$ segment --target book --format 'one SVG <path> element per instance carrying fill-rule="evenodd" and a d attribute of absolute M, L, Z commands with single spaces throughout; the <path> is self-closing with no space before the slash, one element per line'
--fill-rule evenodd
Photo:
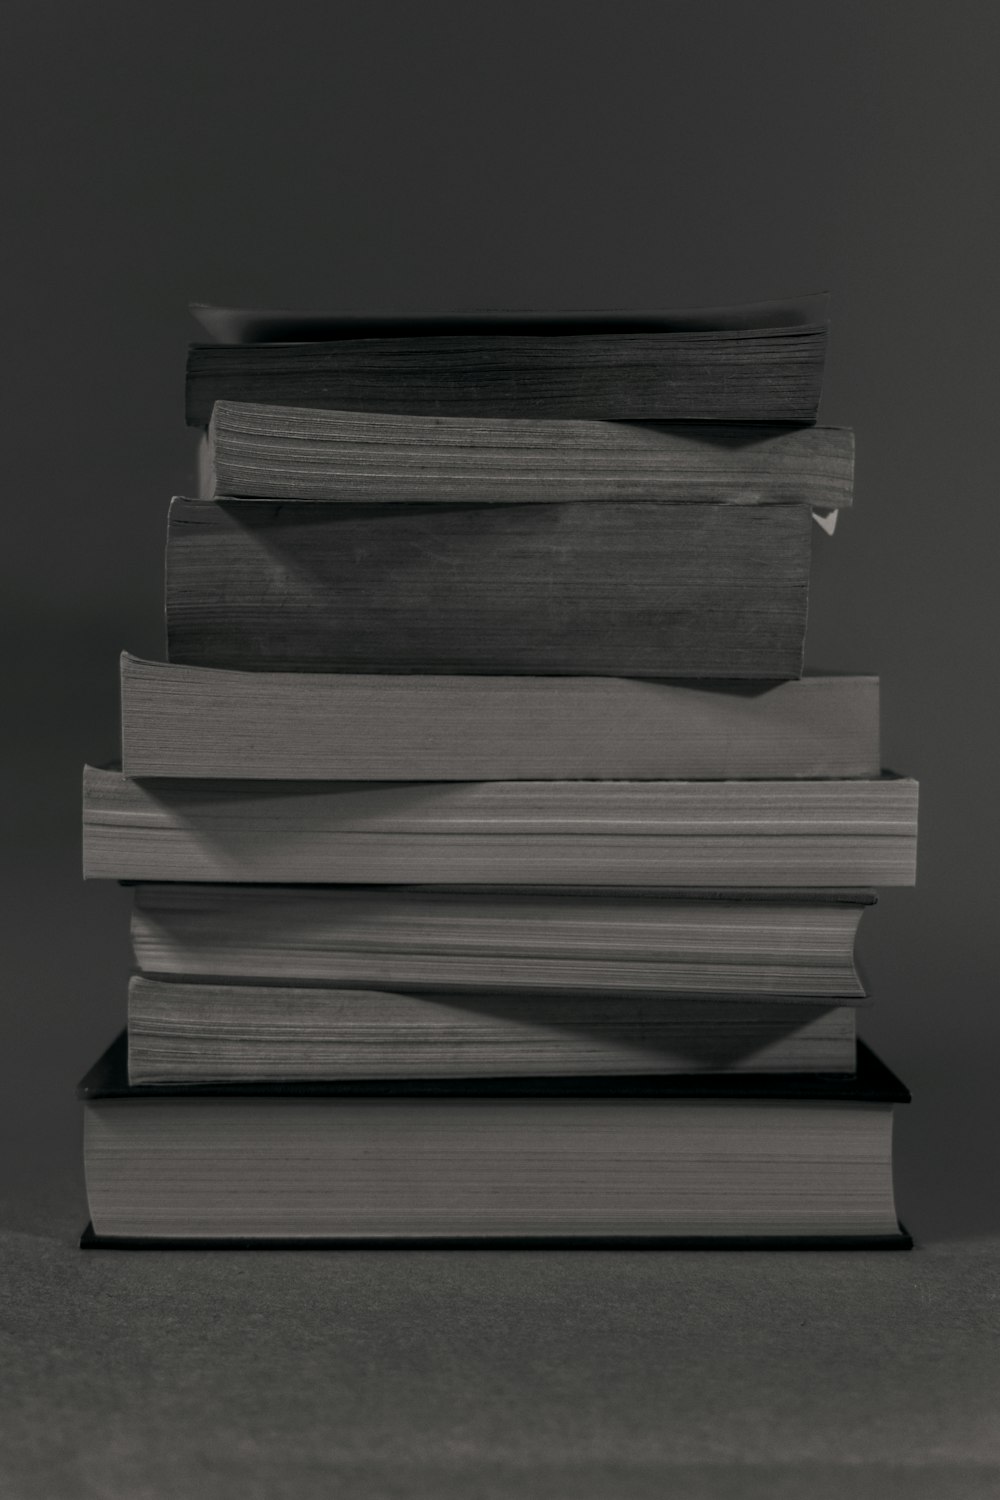
<path fill-rule="evenodd" d="M 866 992 L 853 957 L 861 915 L 876 899 L 868 891 L 698 891 L 336 886 L 281 886 L 168 883 L 134 886 L 130 935 L 136 964 L 143 975 L 386 989 L 592 995 L 727 996 L 738 1002 L 765 997 L 862 998 Z"/>
<path fill-rule="evenodd" d="M 807 423 L 816 419 L 824 369 L 828 329 L 825 304 L 813 302 L 787 311 L 788 323 L 775 322 L 771 311 L 738 310 L 705 315 L 635 314 L 531 315 L 455 315 L 434 319 L 368 316 L 293 319 L 272 326 L 264 341 L 193 344 L 187 354 L 186 415 L 189 425 L 206 427 L 216 400 L 433 415 L 620 420 L 700 420 Z"/>
<path fill-rule="evenodd" d="M 671 310 L 612 309 L 545 311 L 519 309 L 451 310 L 417 314 L 389 310 L 361 312 L 242 308 L 197 302 L 188 303 L 190 313 L 212 340 L 223 344 L 327 341 L 345 338 L 431 336 L 467 333 L 686 333 L 828 325 L 830 294 L 820 293 L 790 299 Z"/>
<path fill-rule="evenodd" d="M 808 506 L 608 502 L 468 505 L 215 502 L 174 499 L 169 512 L 166 593 L 168 656 L 173 663 L 239 669 L 754 678 L 788 679 L 802 675 L 812 527 Z"/>
<path fill-rule="evenodd" d="M 128 1070 L 130 1083 L 174 1083 L 287 1079 L 505 1077 L 775 1072 L 849 1073 L 855 1068 L 855 1008 L 823 1003 L 578 995 L 477 993 L 411 993 L 364 988 L 215 983 L 193 979 L 168 981 L 132 976 L 128 1001 Z"/>
<path fill-rule="evenodd" d="M 892 1108 L 910 1097 L 897 1079 L 860 1044 L 855 1076 L 765 1075 L 563 1079 L 395 1080 L 152 1086 L 129 1086 L 123 1036 L 81 1083 L 87 1189 L 92 1228 L 85 1245 L 328 1244 L 471 1245 L 826 1245 L 904 1248 L 911 1242 L 898 1225 L 892 1189 Z"/>
<path fill-rule="evenodd" d="M 879 683 L 876 677 L 821 675 L 783 682 L 686 682 L 626 678 L 274 672 L 231 670 L 144 661 L 123 653 L 121 660 L 122 769 L 129 776 L 312 780 L 688 779 L 823 778 L 871 777 L 880 774 Z"/>
<path fill-rule="evenodd" d="M 734 887 L 910 885 L 915 879 L 918 784 L 890 774 L 875 780 L 755 782 L 635 781 L 536 781 L 430 783 L 275 782 L 156 779 L 135 781 L 114 770 L 84 768 L 84 876 L 124 880 L 389 884 L 534 884 L 622 886 Z"/>
<path fill-rule="evenodd" d="M 677 503 L 726 502 L 738 504 L 800 502 L 821 510 L 849 506 L 853 497 L 853 432 L 838 428 L 506 419 L 494 417 L 432 417 L 216 401 L 201 451 L 200 496 L 367 502 L 453 503 L 659 500 Z"/>

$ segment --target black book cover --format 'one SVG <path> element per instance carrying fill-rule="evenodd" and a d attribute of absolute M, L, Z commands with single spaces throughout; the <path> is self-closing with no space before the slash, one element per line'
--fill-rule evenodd
<path fill-rule="evenodd" d="M 873 1236 L 726 1237 L 668 1236 L 530 1236 L 476 1239 L 439 1237 L 345 1238 L 252 1239 L 248 1238 L 150 1240 L 141 1237 L 97 1236 L 89 1222 L 80 1237 L 79 1248 L 86 1250 L 232 1250 L 281 1251 L 295 1250 L 382 1251 L 445 1250 L 533 1250 L 608 1251 L 641 1250 L 785 1251 L 860 1250 L 897 1251 L 913 1249 L 913 1239 L 901 1224 L 897 1235 Z"/>

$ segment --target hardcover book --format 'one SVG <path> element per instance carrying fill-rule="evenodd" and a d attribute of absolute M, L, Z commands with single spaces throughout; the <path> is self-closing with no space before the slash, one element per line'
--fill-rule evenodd
<path fill-rule="evenodd" d="M 892 1118 L 894 1105 L 910 1097 L 897 1079 L 861 1045 L 854 1077 L 788 1075 L 456 1080 L 364 1080 L 318 1083 L 129 1086 L 123 1035 L 81 1084 L 88 1199 L 93 1228 L 84 1243 L 109 1245 L 304 1244 L 656 1246 L 702 1244 L 904 1248 L 911 1243 L 898 1224 L 892 1189 Z"/>

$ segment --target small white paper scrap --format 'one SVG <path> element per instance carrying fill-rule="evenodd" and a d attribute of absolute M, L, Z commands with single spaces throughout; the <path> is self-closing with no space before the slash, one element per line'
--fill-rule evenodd
<path fill-rule="evenodd" d="M 812 518 L 828 536 L 833 536 L 835 531 L 839 512 L 835 509 L 829 510 L 814 510 L 812 512 Z"/>

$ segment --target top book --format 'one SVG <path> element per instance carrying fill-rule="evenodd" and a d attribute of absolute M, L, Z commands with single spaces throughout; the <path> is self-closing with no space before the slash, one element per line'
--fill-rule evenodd
<path fill-rule="evenodd" d="M 821 296 L 788 302 L 670 312 L 621 311 L 538 313 L 511 311 L 424 315 L 269 312 L 195 305 L 191 310 L 215 342 L 192 344 L 187 360 L 187 423 L 205 428 L 217 400 L 423 415 L 634 420 L 812 423 L 817 417 L 827 344 L 828 298 Z"/>

